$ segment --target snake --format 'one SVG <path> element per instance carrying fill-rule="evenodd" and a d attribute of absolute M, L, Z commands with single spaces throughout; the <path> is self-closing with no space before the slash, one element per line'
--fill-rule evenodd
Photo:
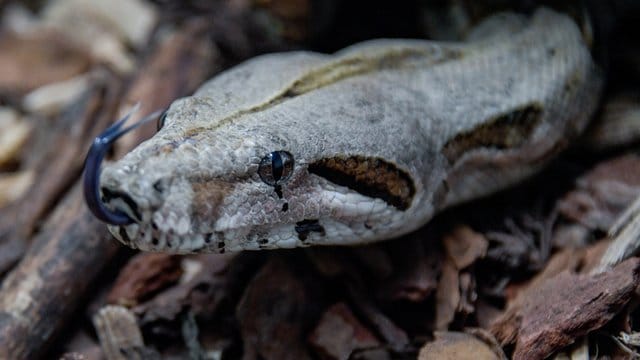
<path fill-rule="evenodd" d="M 413 39 L 377 39 L 358 43 L 330 55 L 306 51 L 267 54 L 252 58 L 207 80 L 193 95 L 175 100 L 158 119 L 158 132 L 119 160 L 100 166 L 105 153 L 114 140 L 132 128 L 123 128 L 124 118 L 96 139 L 86 161 L 85 194 L 89 207 L 119 241 L 138 250 L 184 253 L 239 251 L 329 245 L 359 245 L 400 237 L 425 225 L 433 216 L 446 208 L 500 191 L 536 173 L 583 132 L 597 108 L 604 81 L 603 72 L 591 55 L 588 37 L 571 17 L 542 7 L 530 15 L 498 14 L 480 23 L 463 43 Z"/>

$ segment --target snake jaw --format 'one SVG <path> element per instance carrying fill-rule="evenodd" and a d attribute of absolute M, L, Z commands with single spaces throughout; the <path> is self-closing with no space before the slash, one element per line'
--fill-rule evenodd
<path fill-rule="evenodd" d="M 162 113 L 162 111 L 157 111 L 147 116 L 136 123 L 128 127 L 122 128 L 124 124 L 138 109 L 140 105 L 139 103 L 134 106 L 132 110 L 94 139 L 86 157 L 84 165 L 83 190 L 86 203 L 89 209 L 97 218 L 106 223 L 114 225 L 127 225 L 133 223 L 134 219 L 122 211 L 108 209 L 103 203 L 100 191 L 100 179 L 101 165 L 105 155 L 115 141 L 123 135 L 131 131 L 141 125 L 154 119 Z"/>

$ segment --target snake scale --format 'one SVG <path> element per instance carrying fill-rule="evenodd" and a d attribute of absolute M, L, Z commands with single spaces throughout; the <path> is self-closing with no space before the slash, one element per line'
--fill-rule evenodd
<path fill-rule="evenodd" d="M 596 108 L 604 79 L 591 55 L 584 34 L 571 18 L 543 7 L 529 17 L 501 14 L 482 23 L 465 43 L 418 40 L 375 40 L 357 44 L 330 55 L 302 51 L 263 55 L 232 68 L 205 83 L 193 96 L 176 100 L 162 116 L 158 133 L 116 162 L 106 166 L 99 177 L 102 212 L 119 215 L 108 228 L 122 243 L 144 250 L 183 253 L 289 248 L 314 245 L 356 245 L 397 237 L 422 227 L 438 212 L 450 206 L 501 190 L 536 172 L 583 131 Z"/>

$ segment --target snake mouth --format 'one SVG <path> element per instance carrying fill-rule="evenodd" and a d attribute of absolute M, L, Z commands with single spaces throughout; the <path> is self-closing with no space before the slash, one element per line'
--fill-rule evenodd
<path fill-rule="evenodd" d="M 106 204 L 113 204 L 116 212 L 124 213 L 133 221 L 138 223 L 142 221 L 142 216 L 135 201 L 131 197 L 131 196 L 123 192 L 111 190 L 105 187 L 101 187 L 102 197 L 102 201 Z"/>
<path fill-rule="evenodd" d="M 109 225 L 108 229 L 115 238 L 126 246 L 143 251 L 171 253 L 176 254 L 203 253 L 224 253 L 226 250 L 226 243 L 223 234 L 217 233 L 191 233 L 180 235 L 172 231 L 165 232 L 156 228 L 153 224 L 143 223 L 134 223 L 129 225 Z"/>

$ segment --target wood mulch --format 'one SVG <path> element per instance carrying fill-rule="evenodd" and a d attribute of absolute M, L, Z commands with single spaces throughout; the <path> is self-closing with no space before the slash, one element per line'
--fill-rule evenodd
<path fill-rule="evenodd" d="M 443 19 L 452 13 L 444 1 L 431 4 L 409 2 L 401 8 L 390 1 L 232 0 L 205 1 L 139 0 L 92 1 L 0 1 L 0 359 L 406 359 L 537 359 L 578 355 L 581 350 L 605 358 L 632 358 L 640 353 L 640 336 L 635 325 L 640 262 L 635 256 L 602 273 L 593 271 L 610 242 L 606 231 L 640 193 L 640 156 L 630 122 L 640 122 L 640 44 L 631 20 L 640 15 L 638 5 L 625 12 L 615 6 L 599 13 L 612 32 L 597 50 L 607 54 L 608 84 L 599 118 L 618 124 L 617 133 L 629 137 L 625 146 L 611 147 L 596 124 L 584 141 L 606 145 L 597 152 L 577 145 L 558 158 L 542 173 L 512 189 L 444 212 L 422 229 L 403 238 L 360 247 L 335 247 L 187 256 L 135 252 L 117 243 L 85 207 L 80 184 L 84 156 L 94 137 L 137 102 L 142 102 L 141 114 L 149 113 L 189 94 L 214 74 L 261 53 L 299 49 L 331 52 L 358 41 L 378 37 L 442 37 L 454 34 Z M 155 132 L 155 124 L 137 129 L 117 143 L 111 157 L 118 158 Z M 502 7 L 502 2 L 489 0 L 467 4 L 476 18 Z M 526 10 L 537 2 L 520 0 L 511 5 Z"/>

